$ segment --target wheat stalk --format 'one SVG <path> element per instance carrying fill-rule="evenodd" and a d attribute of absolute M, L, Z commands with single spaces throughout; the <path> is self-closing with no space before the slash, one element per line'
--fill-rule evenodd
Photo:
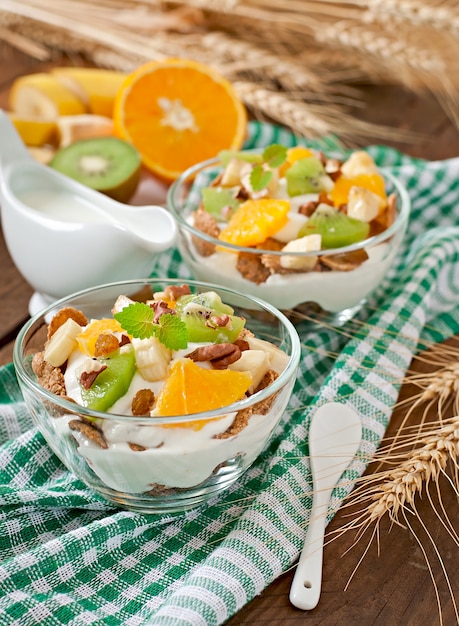
<path fill-rule="evenodd" d="M 365 524 L 369 524 L 380 521 L 383 516 L 387 514 L 393 522 L 400 524 L 399 516 L 402 510 L 410 507 L 414 508 L 416 496 L 429 487 L 430 482 L 437 483 L 441 475 L 445 474 L 449 461 L 455 463 L 459 456 L 459 417 L 455 417 L 448 420 L 446 424 L 440 428 L 433 430 L 422 438 L 422 445 L 409 453 L 407 458 L 394 468 L 381 473 L 375 480 L 383 479 L 383 481 L 370 489 L 365 489 L 364 500 L 372 500 L 367 509 Z M 399 455 L 392 457 L 386 457 L 385 462 L 397 460 Z M 374 475 L 371 480 L 375 479 Z"/>
<path fill-rule="evenodd" d="M 449 4 L 439 0 L 428 3 L 417 0 L 369 0 L 363 4 L 367 4 L 367 11 L 364 16 L 364 20 L 369 21 L 390 21 L 399 24 L 408 23 L 412 28 L 421 25 L 430 27 L 443 32 L 450 32 L 456 35 L 459 33 L 459 13 L 458 6 L 456 2 Z"/>
<path fill-rule="evenodd" d="M 266 116 L 285 125 L 300 135 L 321 132 L 343 132 L 346 139 L 354 135 L 354 145 L 367 137 L 413 141 L 413 135 L 401 138 L 395 133 L 372 124 L 361 124 L 358 115 L 349 115 L 349 107 L 359 107 L 358 93 L 348 82 L 357 80 L 394 81 L 416 90 L 430 90 L 436 95 L 453 121 L 459 126 L 458 103 L 458 11 L 453 0 L 367 0 L 342 0 L 292 0 L 287 3 L 276 0 L 196 0 L 165 3 L 155 0 L 102 0 L 95 5 L 89 0 L 2 0 L 0 19 L 3 44 L 13 46 L 37 59 L 55 58 L 58 53 L 77 55 L 96 64 L 130 71 L 144 61 L 172 56 L 191 57 L 213 66 L 232 81 L 242 85 L 246 100 L 256 117 Z"/>

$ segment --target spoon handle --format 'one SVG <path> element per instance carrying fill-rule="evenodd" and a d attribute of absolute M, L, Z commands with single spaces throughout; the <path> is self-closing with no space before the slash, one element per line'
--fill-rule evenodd
<path fill-rule="evenodd" d="M 312 507 L 309 528 L 292 583 L 289 597 L 292 604 L 298 608 L 305 610 L 313 609 L 318 603 L 321 591 L 322 577 L 323 547 L 326 524 L 327 509 L 332 490 L 325 490 L 315 494 Z"/>

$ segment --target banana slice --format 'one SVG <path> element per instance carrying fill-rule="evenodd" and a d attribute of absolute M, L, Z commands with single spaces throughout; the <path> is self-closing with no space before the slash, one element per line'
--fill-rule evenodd
<path fill-rule="evenodd" d="M 289 357 L 286 353 L 268 341 L 255 337 L 248 336 L 244 338 L 248 341 L 251 350 L 262 350 L 268 354 L 269 360 L 270 368 L 274 369 L 279 372 L 285 369 L 289 361 Z"/>
<path fill-rule="evenodd" d="M 13 83 L 10 94 L 10 110 L 19 115 L 40 117 L 50 120 L 54 120 L 60 115 L 73 115 L 86 113 L 86 105 L 50 73 L 36 73 L 20 77 Z"/>
<path fill-rule="evenodd" d="M 309 252 L 320 251 L 322 236 L 319 234 L 310 234 L 291 241 L 282 248 L 282 252 Z M 317 256 L 313 255 L 304 257 L 291 255 L 285 254 L 287 255 L 282 256 L 280 262 L 283 268 L 295 270 L 302 270 L 304 271 L 313 269 L 317 262 Z"/>
<path fill-rule="evenodd" d="M 79 115 L 59 116 L 56 123 L 59 137 L 59 147 L 63 148 L 78 140 L 106 136 L 113 136 L 113 121 L 109 117 L 91 114 L 83 114 Z"/>
<path fill-rule="evenodd" d="M 230 160 L 223 172 L 222 177 L 220 184 L 225 187 L 232 187 L 237 186 L 241 184 L 241 171 L 246 162 L 233 156 Z"/>
<path fill-rule="evenodd" d="M 41 147 L 48 144 L 52 145 L 56 145 L 57 141 L 57 126 L 54 120 L 41 117 L 21 115 L 12 112 L 8 112 L 8 116 L 14 125 L 25 145 L 29 147 Z"/>
<path fill-rule="evenodd" d="M 234 371 L 249 371 L 252 376 L 252 383 L 249 389 L 250 392 L 253 392 L 261 381 L 263 377 L 268 370 L 270 365 L 270 355 L 265 350 L 259 349 L 250 349 L 242 352 L 241 357 L 235 362 L 229 365 L 228 368 Z"/>
<path fill-rule="evenodd" d="M 379 173 L 378 169 L 372 157 L 364 151 L 354 151 L 351 155 L 341 166 L 341 170 L 344 175 L 349 178 L 353 178 L 361 174 L 370 175 Z"/>
<path fill-rule="evenodd" d="M 137 368 L 144 379 L 153 382 L 166 378 L 170 361 L 172 355 L 170 350 L 165 346 L 155 337 L 143 339 L 132 338 L 132 343 L 135 353 L 135 357 Z"/>
<path fill-rule="evenodd" d="M 74 67 L 58 67 L 51 70 L 52 75 L 66 88 L 73 92 L 77 98 L 82 100 L 86 105 L 89 112 L 98 115 L 112 117 L 114 100 L 117 93 L 127 74 L 119 71 L 96 68 Z"/>
<path fill-rule="evenodd" d="M 77 345 L 76 336 L 81 332 L 82 328 L 80 325 L 71 318 L 69 318 L 65 323 L 60 326 L 45 345 L 44 356 L 45 361 L 56 367 L 60 367 L 68 358 Z"/>
<path fill-rule="evenodd" d="M 33 146 L 29 146 L 28 149 L 29 153 L 40 163 L 46 165 L 50 163 L 55 154 L 55 150 L 49 146 L 39 146 L 37 147 Z"/>

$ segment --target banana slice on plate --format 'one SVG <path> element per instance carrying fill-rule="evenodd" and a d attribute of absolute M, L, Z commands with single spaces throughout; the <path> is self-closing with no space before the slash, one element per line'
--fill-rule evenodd
<path fill-rule="evenodd" d="M 61 115 L 73 115 L 85 113 L 87 109 L 86 105 L 70 90 L 66 87 L 53 75 L 43 72 L 23 76 L 16 79 L 11 88 L 9 102 L 11 111 L 19 115 L 40 117 L 50 120 L 54 120 Z"/>
<path fill-rule="evenodd" d="M 51 70 L 52 75 L 66 88 L 74 93 L 76 97 L 85 103 L 89 112 L 98 115 L 111 117 L 113 112 L 113 105 L 115 97 L 121 85 L 126 77 L 125 73 L 118 71 L 99 68 L 73 67 L 58 67 Z"/>

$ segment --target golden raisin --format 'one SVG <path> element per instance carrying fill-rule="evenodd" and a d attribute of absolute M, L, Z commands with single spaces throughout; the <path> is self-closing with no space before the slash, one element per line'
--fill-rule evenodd
<path fill-rule="evenodd" d="M 118 349 L 119 347 L 119 340 L 112 334 L 106 333 L 102 333 L 98 335 L 95 343 L 94 356 L 98 357 L 105 356 Z"/>
<path fill-rule="evenodd" d="M 137 391 L 132 401 L 131 409 L 134 416 L 145 416 L 150 415 L 150 412 L 154 406 L 155 398 L 154 392 L 151 389 L 145 388 Z"/>

